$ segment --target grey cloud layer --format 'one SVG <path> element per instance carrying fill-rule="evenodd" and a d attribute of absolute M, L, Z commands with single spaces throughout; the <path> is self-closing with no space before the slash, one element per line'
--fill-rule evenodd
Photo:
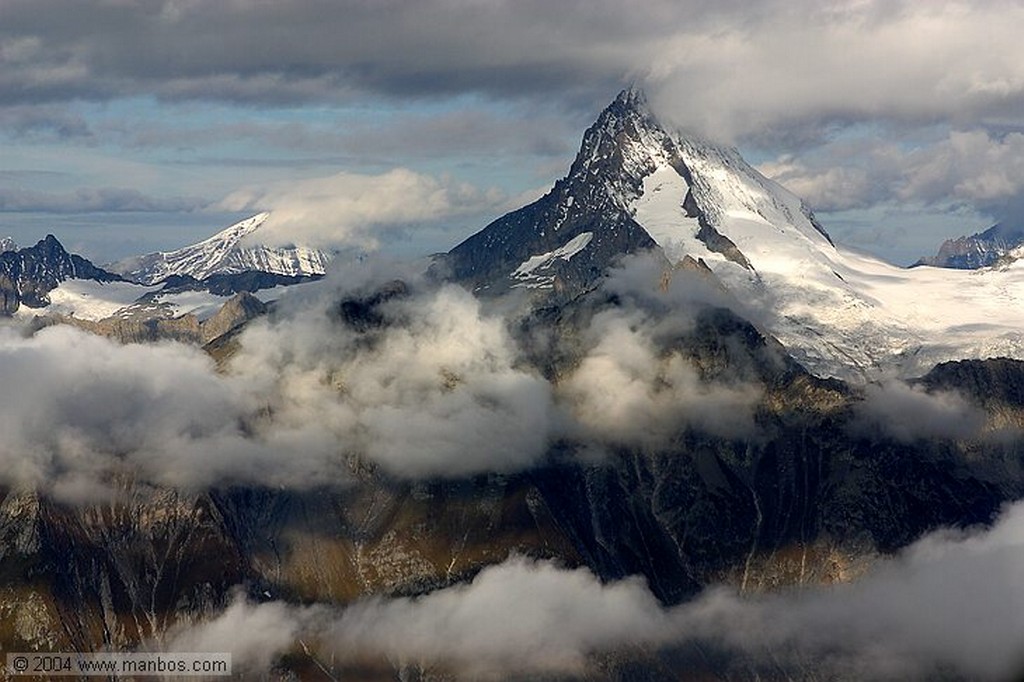
<path fill-rule="evenodd" d="M 0 9 L 3 70 L 0 101 L 7 102 L 152 93 L 164 96 L 276 101 L 344 98 L 356 91 L 404 95 L 482 92 L 503 96 L 571 91 L 579 94 L 589 107 L 605 99 L 613 85 L 635 77 L 650 82 L 682 123 L 728 134 L 754 132 L 795 120 L 852 117 L 928 119 L 1012 113 L 1024 93 L 1019 42 L 1013 29 L 1023 8 L 1009 1 L 928 5 L 906 2 L 701 3 L 649 0 L 640 6 L 615 2 L 463 1 L 434 0 L 418 3 L 310 2 L 284 5 L 244 2 L 200 3 L 154 0 L 112 4 L 93 0 L 72 5 L 51 0 L 11 0 Z"/>
<path fill-rule="evenodd" d="M 790 155 L 762 165 L 762 170 L 823 211 L 868 207 L 879 203 L 922 202 L 935 205 L 947 205 L 954 202 L 969 202 L 982 207 L 993 208 L 1024 191 L 1024 133 L 1011 133 L 999 136 L 981 129 L 952 132 L 929 144 L 912 148 L 875 139 L 834 143 L 798 160 Z M 854 146 L 859 147 L 858 165 L 842 166 L 842 161 L 854 155 Z"/>
<path fill-rule="evenodd" d="M 0 5 L 0 118 L 18 141 L 59 138 L 148 149 L 179 150 L 232 140 L 244 145 L 264 144 L 306 155 L 331 151 L 327 163 L 383 169 L 409 165 L 412 159 L 444 157 L 455 165 L 466 161 L 466 154 L 509 153 L 523 163 L 544 165 L 559 153 L 615 91 L 629 81 L 644 84 L 665 120 L 719 139 L 754 146 L 778 157 L 778 149 L 801 152 L 797 160 L 779 160 L 773 173 L 820 211 L 870 208 L 897 203 L 949 212 L 958 203 L 976 211 L 945 230 L 971 232 L 991 217 L 1015 221 L 1024 218 L 1019 130 L 1024 123 L 1024 51 L 1014 29 L 1024 20 L 1024 6 L 1008 1 L 945 3 L 854 1 L 671 2 L 435 0 L 413 3 L 309 0 L 285 5 L 242 1 L 207 3 L 173 0 L 103 1 L 11 0 Z M 425 108 L 440 102 L 459 111 L 377 125 L 327 122 L 317 114 L 279 124 L 221 125 L 197 114 L 188 130 L 165 129 L 132 120 L 112 131 L 71 103 L 153 96 L 164 101 L 213 101 L 255 108 L 354 105 Z M 902 218 L 891 221 L 914 235 L 915 245 L 897 244 L 905 251 L 926 252 L 948 235 Z M 877 127 L 886 144 L 866 140 L 812 151 L 865 122 Z M 539 108 L 558 131 L 528 114 L 513 117 L 531 123 L 512 135 L 500 119 L 511 109 Z M 862 232 L 848 239 L 891 258 L 893 249 Z M 905 131 L 941 127 L 946 138 L 905 138 Z M 455 232 L 448 232 L 429 248 L 448 246 Z M 159 210 L 189 210 L 167 199 Z M 169 173 L 165 184 L 181 183 L 180 175 Z M 279 155 L 255 154 L 271 165 Z"/>

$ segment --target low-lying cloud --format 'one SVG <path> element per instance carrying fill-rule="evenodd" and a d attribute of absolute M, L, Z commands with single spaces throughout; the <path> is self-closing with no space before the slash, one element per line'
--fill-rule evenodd
<path fill-rule="evenodd" d="M 240 597 L 220 616 L 176 640 L 191 645 L 202 635 L 218 633 L 216 647 L 238 652 L 239 664 L 267 662 L 268 654 L 279 655 L 290 647 L 289 636 L 316 643 L 322 659 L 343 663 L 377 655 L 395 663 L 447 664 L 464 677 L 545 672 L 575 675 L 586 672 L 595 654 L 619 651 L 644 656 L 697 643 L 703 651 L 726 652 L 732 674 L 752 675 L 759 670 L 798 676 L 804 671 L 850 679 L 929 679 L 940 673 L 988 681 L 1011 680 L 1024 671 L 1024 586 L 1018 576 L 1024 557 L 1024 505 L 1016 504 L 987 531 L 941 531 L 925 537 L 894 558 L 883 561 L 856 583 L 742 597 L 729 587 L 711 588 L 691 601 L 675 607 L 663 607 L 639 578 L 603 583 L 586 569 L 567 569 L 548 562 L 517 557 L 483 570 L 470 582 L 412 598 L 369 598 L 340 610 L 335 607 L 299 608 L 277 602 L 255 605 Z M 266 628 L 226 627 L 242 617 L 257 623 L 276 623 L 280 638 L 267 635 Z M 243 653 L 256 649 L 261 653 L 254 659 Z"/>
<path fill-rule="evenodd" d="M 864 399 L 855 405 L 855 417 L 849 428 L 855 433 L 886 435 L 906 444 L 919 439 L 949 439 L 958 440 L 975 438 L 980 434 L 986 423 L 986 414 L 982 409 L 970 403 L 958 393 L 951 391 L 927 391 L 923 388 L 898 381 L 887 381 L 880 384 L 870 384 L 864 387 Z"/>
<path fill-rule="evenodd" d="M 515 471 L 536 463 L 546 451 L 554 408 L 550 385 L 535 373 L 518 366 L 518 350 L 508 333 L 503 318 L 484 313 L 477 298 L 453 284 L 419 291 L 415 282 L 408 292 L 402 284 L 393 298 L 371 302 L 389 286 L 391 271 L 359 266 L 339 288 L 325 287 L 315 300 L 293 305 L 279 319 L 257 322 L 242 336 L 242 349 L 231 365 L 231 371 L 257 381 L 263 394 L 271 397 L 276 424 L 325 423 L 334 433 L 340 447 L 379 465 L 397 477 L 459 476 L 490 471 Z M 349 314 L 338 306 L 347 300 L 355 309 Z"/>
<path fill-rule="evenodd" d="M 238 349 L 220 372 L 203 350 L 175 343 L 123 345 L 62 325 L 24 336 L 13 327 L 0 330 L 0 383 L 25 387 L 0 399 L 2 483 L 34 487 L 60 499 L 86 501 L 110 494 L 120 477 L 142 484 L 194 490 L 233 483 L 304 488 L 347 485 L 354 462 L 367 463 L 398 479 L 446 478 L 521 471 L 543 463 L 553 442 L 568 438 L 590 451 L 610 446 L 664 448 L 688 428 L 723 437 L 748 437 L 755 432 L 753 412 L 761 394 L 757 385 L 739 379 L 708 382 L 672 344 L 691 325 L 696 307 L 717 294 L 684 277 L 660 292 L 654 259 L 637 259 L 613 274 L 606 286 L 622 303 L 594 314 L 582 336 L 583 354 L 555 383 L 544 379 L 510 332 L 506 306 L 486 304 L 459 286 L 426 282 L 419 266 L 353 260 L 322 281 L 288 292 L 270 316 L 252 321 L 238 338 Z M 677 315 L 658 315 L 654 310 L 678 305 Z"/>
<path fill-rule="evenodd" d="M 652 337 L 652 323 L 639 312 L 614 309 L 596 315 L 587 333 L 593 345 L 578 367 L 559 385 L 559 395 L 568 403 L 579 428 L 577 435 L 583 440 L 594 439 L 614 445 L 664 447 L 687 426 L 724 437 L 748 437 L 754 432 L 753 411 L 762 394 L 756 386 L 740 383 L 733 385 L 703 381 L 693 364 L 677 352 L 660 351 Z"/>
<path fill-rule="evenodd" d="M 342 470 L 335 461 L 336 446 L 319 435 L 315 426 L 300 433 L 276 428 L 257 435 L 261 401 L 235 381 L 217 375 L 208 356 L 198 350 L 180 344 L 124 345 L 59 325 L 41 331 L 29 339 L 8 328 L 0 329 L 0 383 L 19 390 L 6 391 L 0 401 L 0 427 L 5 435 L 0 448 L 0 478 L 6 485 L 29 486 L 67 501 L 91 500 L 107 495 L 125 479 L 153 485 L 193 488 L 223 483 L 250 483 L 307 487 L 324 478 L 338 481 Z M 302 457 L 283 456 L 301 451 Z"/>
<path fill-rule="evenodd" d="M 0 398 L 0 482 L 32 487 L 63 500 L 86 501 L 109 495 L 121 477 L 143 484 L 193 489 L 236 483 L 306 488 L 347 485 L 353 457 L 374 465 L 399 478 L 451 477 L 526 469 L 545 456 L 554 410 L 551 386 L 534 372 L 518 366 L 518 350 L 507 333 L 503 318 L 485 314 L 476 299 L 459 287 L 412 284 L 401 296 L 369 306 L 346 324 L 340 303 L 374 295 L 396 271 L 366 264 L 347 279 L 328 280 L 282 302 L 280 316 L 255 322 L 241 337 L 241 348 L 226 373 L 218 373 L 206 352 L 178 343 L 121 345 L 61 324 L 26 337 L 15 326 L 0 328 L 0 384 L 20 387 Z"/>

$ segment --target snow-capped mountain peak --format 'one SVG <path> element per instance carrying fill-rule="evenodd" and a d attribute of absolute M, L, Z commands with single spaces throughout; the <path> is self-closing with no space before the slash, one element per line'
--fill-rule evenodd
<path fill-rule="evenodd" d="M 738 152 L 662 125 L 639 90 L 621 92 L 584 134 L 581 147 L 568 172 L 542 199 L 498 219 L 451 250 L 438 265 L 438 270 L 482 293 L 499 294 L 512 288 L 527 288 L 547 297 L 571 297 L 593 287 L 625 254 L 654 249 L 674 264 L 688 259 L 703 262 L 725 288 L 750 306 L 751 315 L 811 370 L 826 375 L 861 378 L 892 370 L 907 374 L 922 372 L 941 360 L 1000 355 L 1024 356 L 1024 264 L 978 273 L 919 268 L 904 269 L 836 247 L 801 199 L 752 168 Z"/>
<path fill-rule="evenodd" d="M 271 213 L 261 213 L 234 224 L 203 241 L 174 251 L 153 253 L 123 260 L 106 267 L 130 279 L 145 284 L 153 284 L 173 275 L 186 275 L 201 280 L 215 274 L 231 274 L 249 271 L 256 271 L 289 276 L 322 275 L 331 257 L 327 252 L 302 246 L 272 247 L 260 244 L 258 240 L 259 229 L 266 223 Z"/>
<path fill-rule="evenodd" d="M 0 254 L 8 251 L 16 251 L 18 247 L 13 238 L 9 237 L 0 237 Z"/>

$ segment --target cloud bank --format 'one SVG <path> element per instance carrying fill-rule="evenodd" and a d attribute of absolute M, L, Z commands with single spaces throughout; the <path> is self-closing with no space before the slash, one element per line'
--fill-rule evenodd
<path fill-rule="evenodd" d="M 478 301 L 457 286 L 434 288 L 401 285 L 394 299 L 371 300 L 397 270 L 366 265 L 347 279 L 329 280 L 281 304 L 281 316 L 253 323 L 241 338 L 242 346 L 226 374 L 217 373 L 210 358 L 200 349 L 174 343 L 123 346 L 61 324 L 26 337 L 14 327 L 0 328 L 0 383 L 23 387 L 0 398 L 0 425 L 5 435 L 0 451 L 0 482 L 21 487 L 33 487 L 67 501 L 90 501 L 113 493 L 122 478 L 145 484 L 193 489 L 234 483 L 307 488 L 348 484 L 352 457 L 376 465 L 397 478 L 456 477 L 491 471 L 508 472 L 530 467 L 546 454 L 555 409 L 550 384 L 518 364 L 518 351 L 500 317 L 483 314 Z"/>
<path fill-rule="evenodd" d="M 238 338 L 239 347 L 220 373 L 203 350 L 180 344 L 121 345 L 61 324 L 26 336 L 12 326 L 0 330 L 0 383 L 26 388 L 0 401 L 0 424 L 6 435 L 0 447 L 0 480 L 10 485 L 35 487 L 62 500 L 85 501 L 111 494 L 124 477 L 140 484 L 194 489 L 239 483 L 297 488 L 346 485 L 355 460 L 400 479 L 443 478 L 522 471 L 543 462 L 553 442 L 567 438 L 593 450 L 609 446 L 665 448 L 684 430 L 693 429 L 721 437 L 749 437 L 756 431 L 753 414 L 762 392 L 740 376 L 708 382 L 672 344 L 693 324 L 692 316 L 718 294 L 682 274 L 662 293 L 656 286 L 659 263 L 639 257 L 614 273 L 606 286 L 623 303 L 595 314 L 582 336 L 583 354 L 554 384 L 543 378 L 510 333 L 506 306 L 485 304 L 457 285 L 427 283 L 419 265 L 399 265 L 371 259 L 346 261 L 327 279 L 289 291 L 279 301 L 273 315 L 252 321 Z M 656 315 L 657 307 L 676 309 L 675 315 Z"/>
<path fill-rule="evenodd" d="M 690 602 L 672 608 L 660 605 L 641 579 L 632 578 L 604 584 L 586 569 L 567 569 L 548 562 L 516 557 L 480 572 L 471 582 L 413 598 L 365 599 L 341 610 L 297 608 L 277 602 L 255 605 L 240 597 L 220 616 L 179 637 L 178 642 L 197 642 L 200 634 L 217 633 L 216 646 L 237 652 L 240 659 L 263 663 L 289 648 L 288 636 L 317 642 L 323 659 L 343 663 L 379 654 L 394 663 L 446 664 L 467 678 L 515 673 L 585 674 L 594 654 L 622 651 L 644 656 L 697 643 L 705 651 L 727 653 L 731 674 L 748 675 L 761 671 L 798 676 L 807 670 L 848 679 L 929 679 L 941 674 L 996 681 L 1013 679 L 1024 671 L 1024 588 L 1018 578 L 1024 555 L 1024 504 L 1009 507 L 991 530 L 968 532 L 941 531 L 925 537 L 893 559 L 883 561 L 857 583 L 743 598 L 727 587 L 712 588 Z M 242 616 L 257 623 L 276 624 L 276 639 L 262 627 L 228 627 Z M 261 655 L 253 659 L 243 654 L 258 647 Z"/>

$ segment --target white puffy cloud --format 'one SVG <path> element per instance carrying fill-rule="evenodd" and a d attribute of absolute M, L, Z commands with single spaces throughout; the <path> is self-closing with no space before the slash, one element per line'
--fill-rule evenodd
<path fill-rule="evenodd" d="M 483 570 L 470 583 L 434 592 L 418 598 L 366 600 L 347 609 L 331 625 L 323 639 L 336 651 L 374 651 L 398 660 L 450 661 L 468 675 L 514 671 L 581 671 L 588 653 L 658 640 L 666 635 L 667 618 L 643 581 L 635 578 L 604 585 L 587 569 L 564 570 L 551 563 L 515 558 Z"/>
<path fill-rule="evenodd" d="M 958 393 L 950 391 L 927 392 L 924 388 L 897 381 L 887 381 L 880 384 L 870 384 L 864 387 L 864 400 L 855 404 L 855 418 L 850 427 L 853 432 L 888 435 L 902 442 L 912 442 L 919 439 L 970 439 L 978 436 L 986 422 L 986 414 L 982 409 L 971 404 Z"/>
<path fill-rule="evenodd" d="M 14 327 L 0 327 L 0 383 L 21 387 L 0 397 L 0 483 L 33 487 L 67 501 L 88 501 L 110 494 L 120 476 L 149 485 L 194 489 L 233 483 L 300 488 L 347 485 L 353 456 L 375 464 L 399 478 L 455 477 L 495 471 L 513 472 L 535 465 L 547 452 L 555 408 L 550 384 L 518 363 L 518 352 L 501 317 L 485 314 L 477 300 L 459 287 L 430 288 L 414 280 L 414 272 L 354 264 L 348 277 L 324 280 L 281 302 L 279 317 L 250 324 L 227 374 L 218 373 L 203 350 L 175 343 L 121 345 L 62 325 L 25 337 Z M 338 302 L 371 296 L 397 274 L 409 275 L 412 291 L 369 310 L 377 321 L 362 330 L 342 321 Z"/>
<path fill-rule="evenodd" d="M 190 489 L 235 482 L 306 487 L 324 480 L 343 483 L 345 470 L 337 455 L 336 445 L 325 440 L 315 425 L 296 433 L 274 427 L 258 434 L 261 399 L 237 381 L 216 375 L 211 360 L 200 350 L 179 344 L 123 345 L 64 326 L 56 326 L 26 338 L 9 328 L 0 329 L 0 383 L 19 390 L 6 392 L 0 400 L 0 425 L 5 435 L 0 448 L 0 478 L 5 484 L 34 487 L 64 500 L 90 500 L 109 494 L 120 476 L 147 484 Z"/>
<path fill-rule="evenodd" d="M 665 447 L 688 427 L 725 438 L 755 436 L 754 410 L 762 396 L 762 388 L 737 365 L 712 381 L 701 376 L 695 364 L 674 346 L 694 330 L 696 317 L 710 306 L 739 310 L 740 304 L 715 282 L 712 275 L 686 270 L 672 270 L 663 259 L 654 254 L 640 254 L 623 259 L 602 284 L 603 291 L 615 297 L 617 305 L 597 312 L 582 333 L 582 360 L 557 383 L 557 396 L 572 417 L 568 433 L 584 442 L 611 445 Z"/>
<path fill-rule="evenodd" d="M 233 673 L 257 673 L 268 670 L 279 657 L 294 647 L 305 626 L 316 618 L 321 609 L 316 607 L 300 608 L 280 602 L 273 602 L 257 605 L 247 600 L 241 591 L 237 591 L 226 609 L 213 619 L 188 626 L 180 624 L 167 632 L 160 648 L 170 652 L 189 652 L 230 653 Z"/>
<path fill-rule="evenodd" d="M 293 303 L 278 319 L 254 323 L 242 337 L 242 350 L 232 362 L 232 371 L 260 386 L 273 408 L 275 425 L 301 428 L 305 423 L 321 424 L 333 434 L 341 450 L 362 456 L 400 477 L 458 476 L 491 471 L 514 471 L 533 465 L 546 453 L 554 407 L 549 383 L 518 364 L 518 350 L 506 330 L 503 318 L 485 313 L 473 295 L 453 285 L 419 291 L 415 282 L 409 295 L 399 295 L 374 306 L 370 314 L 379 319 L 361 330 L 339 320 L 338 301 L 366 301 L 387 284 L 394 271 L 368 264 L 354 267 L 335 285 L 322 288 L 318 299 Z"/>
<path fill-rule="evenodd" d="M 271 215 L 260 230 L 260 242 L 272 245 L 300 244 L 327 247 L 355 246 L 364 249 L 375 249 L 384 241 L 392 240 L 413 228 L 428 226 L 454 216 L 495 211 L 504 205 L 507 197 L 496 190 L 482 190 L 450 178 L 435 178 L 402 167 L 377 175 L 342 172 L 329 176 L 282 183 L 265 189 L 239 189 L 220 202 L 219 209 L 230 211 L 270 211 Z"/>
<path fill-rule="evenodd" d="M 621 445 L 666 446 L 687 426 L 725 437 L 744 437 L 754 434 L 753 410 L 762 395 L 758 387 L 738 382 L 734 385 L 704 382 L 690 362 L 677 352 L 669 353 L 659 350 L 653 338 L 653 324 L 638 311 L 611 310 L 597 313 L 588 332 L 592 346 L 580 364 L 559 386 L 559 394 L 567 403 L 578 425 L 573 434 L 582 439 Z"/>

